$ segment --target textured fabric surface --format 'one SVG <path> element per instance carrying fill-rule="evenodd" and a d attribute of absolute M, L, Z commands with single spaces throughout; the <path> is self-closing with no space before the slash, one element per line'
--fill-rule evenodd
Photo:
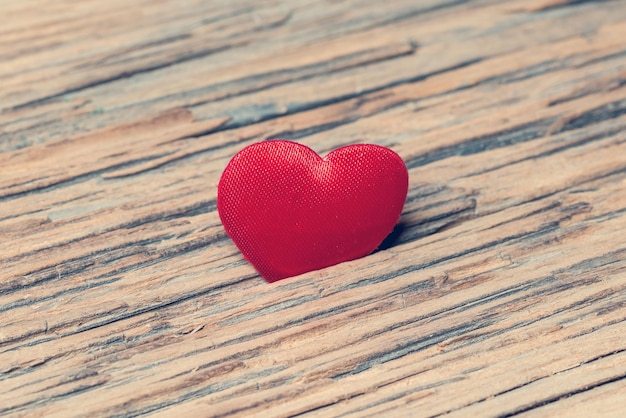
<path fill-rule="evenodd" d="M 269 140 L 248 146 L 234 156 L 223 173 L 218 186 L 218 211 L 225 230 L 243 254 L 266 280 L 271 282 L 365 256 L 377 248 L 398 222 L 408 191 L 408 172 L 402 159 L 394 152 L 384 147 L 368 144 L 351 145 L 334 150 L 323 159 L 308 147 L 294 142 L 282 140 Z"/>

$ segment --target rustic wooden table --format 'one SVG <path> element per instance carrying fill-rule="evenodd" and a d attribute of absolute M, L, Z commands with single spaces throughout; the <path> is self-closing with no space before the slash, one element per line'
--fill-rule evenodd
<path fill-rule="evenodd" d="M 626 407 L 626 1 L 538 0 L 346 0 L 342 1 L 214 0 L 0 1 L 0 309 L 0 414 L 15 416 L 134 416 L 154 413 L 169 416 L 572 416 L 619 416 Z M 216 211 L 216 182 L 229 159 L 244 146 L 273 136 L 300 141 L 323 154 L 341 145 L 360 142 L 383 144 L 401 154 L 410 172 L 410 190 L 399 228 L 389 246 L 369 256 L 270 285 L 261 279 L 225 235 Z"/>

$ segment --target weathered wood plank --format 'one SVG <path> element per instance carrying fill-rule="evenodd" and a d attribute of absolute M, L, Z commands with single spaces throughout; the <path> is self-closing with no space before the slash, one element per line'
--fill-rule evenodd
<path fill-rule="evenodd" d="M 29 1 L 0 3 L 0 236 L 6 244 L 0 256 L 0 414 L 19 416 L 134 416 L 157 412 L 162 415 L 321 416 L 481 416 L 616 415 L 626 407 L 626 310 L 626 4 L 622 1 L 407 1 L 280 2 L 275 0 L 222 2 L 189 1 Z M 410 175 L 410 191 L 400 224 L 381 249 L 368 257 L 269 285 L 247 264 L 223 231 L 216 210 L 216 182 L 229 159 L 243 146 L 270 137 L 298 140 L 323 154 L 348 143 L 371 142 L 391 147 L 405 159 Z"/>

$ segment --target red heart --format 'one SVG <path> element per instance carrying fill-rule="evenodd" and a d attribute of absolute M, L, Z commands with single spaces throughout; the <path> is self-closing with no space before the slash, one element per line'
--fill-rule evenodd
<path fill-rule="evenodd" d="M 225 230 L 243 254 L 267 281 L 271 282 L 365 256 L 377 248 L 398 222 L 408 191 L 408 171 L 402 159 L 394 152 L 382 146 L 367 144 L 350 145 L 334 150 L 323 159 L 307 146 L 286 140 L 269 140 L 248 146 L 235 155 L 228 164 L 218 184 L 217 208 Z"/>

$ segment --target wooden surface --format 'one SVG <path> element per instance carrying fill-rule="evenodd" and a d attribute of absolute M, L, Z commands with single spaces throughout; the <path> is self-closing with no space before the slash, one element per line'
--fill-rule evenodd
<path fill-rule="evenodd" d="M 14 416 L 334 416 L 619 416 L 626 408 L 626 2 L 561 0 L 483 1 L 442 0 L 246 1 L 160 0 L 0 1 L 0 298 L 0 414 Z M 217 181 L 228 160 L 245 145 L 275 137 L 298 140 L 322 154 L 344 144 L 366 142 L 386 145 L 402 155 L 410 171 L 410 190 L 400 225 L 381 251 L 364 258 L 269 285 L 247 264 L 223 231 L 215 207 Z"/>

